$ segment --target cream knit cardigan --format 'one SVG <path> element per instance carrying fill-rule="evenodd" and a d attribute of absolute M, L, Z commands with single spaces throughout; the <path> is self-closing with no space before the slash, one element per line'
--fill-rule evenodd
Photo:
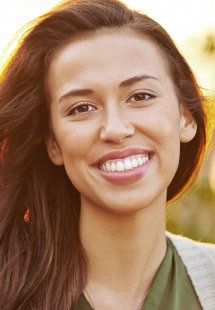
<path fill-rule="evenodd" d="M 196 242 L 187 238 L 179 236 L 176 236 L 168 232 L 167 231 L 166 236 L 171 240 L 183 262 L 186 268 L 194 287 L 202 307 L 205 310 L 215 310 L 215 245 L 198 242 Z"/>

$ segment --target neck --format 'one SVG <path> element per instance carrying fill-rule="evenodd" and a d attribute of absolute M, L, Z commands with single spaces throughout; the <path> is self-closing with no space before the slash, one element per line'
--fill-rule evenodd
<path fill-rule="evenodd" d="M 131 297 L 139 301 L 146 294 L 150 287 L 157 271 L 166 253 L 165 224 L 165 203 L 148 207 L 131 214 L 114 214 L 101 208 L 96 207 L 87 202 L 83 202 L 81 207 L 80 226 L 80 237 L 88 258 L 89 268 L 89 281 L 87 287 L 89 294 L 95 297 L 97 292 L 100 291 L 100 296 L 104 295 L 106 299 L 108 294 L 113 299 L 117 296 Z"/>

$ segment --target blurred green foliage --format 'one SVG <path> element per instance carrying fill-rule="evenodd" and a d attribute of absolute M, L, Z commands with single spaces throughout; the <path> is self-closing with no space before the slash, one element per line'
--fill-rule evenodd
<path fill-rule="evenodd" d="M 191 238 L 195 240 L 200 241 L 215 243 L 215 194 L 210 188 L 206 179 L 204 179 L 201 183 L 197 183 L 192 189 L 192 190 L 183 197 L 179 201 L 167 206 L 167 230 L 168 230 L 174 233 L 183 235 Z"/>
<path fill-rule="evenodd" d="M 174 233 L 183 235 L 195 240 L 200 241 L 215 243 L 215 150 L 214 143 L 212 140 L 210 147 L 210 153 L 204 166 L 202 172 L 198 180 L 188 192 L 181 198 L 177 201 L 167 206 L 167 230 L 168 230 Z M 215 113 L 213 116 L 213 123 L 215 119 Z M 213 127 L 214 129 L 215 122 Z"/>
<path fill-rule="evenodd" d="M 177 234 L 180 234 L 191 238 L 195 240 L 200 241 L 215 243 L 215 173 L 209 183 L 210 174 L 212 170 L 215 172 L 215 146 L 212 138 L 214 134 L 215 124 L 215 97 L 210 97 L 208 103 L 209 123 L 208 128 L 210 132 L 209 135 L 210 140 L 211 154 L 208 158 L 203 171 L 204 174 L 186 195 L 174 203 L 167 206 L 167 230 Z M 196 43 L 199 48 L 198 54 L 200 63 L 203 55 L 211 65 L 211 70 L 215 72 L 215 33 L 209 33 L 205 35 L 204 40 L 200 40 Z M 212 86 L 212 91 L 215 91 L 215 79 Z"/>

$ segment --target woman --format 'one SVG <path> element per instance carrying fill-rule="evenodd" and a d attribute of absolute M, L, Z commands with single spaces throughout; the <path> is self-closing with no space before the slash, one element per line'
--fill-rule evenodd
<path fill-rule="evenodd" d="M 4 71 L 0 91 L 1 168 L 0 172 L 1 244 L 0 309 L 192 309 L 215 309 L 215 279 L 214 247 L 165 233 L 165 207 L 167 202 L 176 198 L 192 184 L 199 170 L 204 151 L 206 138 L 205 127 L 204 99 L 189 67 L 164 29 L 147 16 L 130 10 L 123 4 L 115 0 L 66 1 L 49 13 L 36 20 L 27 31 Z"/>

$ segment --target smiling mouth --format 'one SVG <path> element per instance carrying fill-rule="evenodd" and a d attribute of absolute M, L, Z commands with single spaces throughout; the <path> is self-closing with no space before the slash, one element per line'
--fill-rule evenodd
<path fill-rule="evenodd" d="M 107 173 L 120 172 L 124 172 L 131 171 L 138 167 L 144 166 L 151 158 L 151 155 L 149 154 L 137 154 L 139 155 L 134 155 L 126 157 L 122 159 L 110 160 L 106 161 L 101 164 L 100 164 L 98 168 L 102 171 Z"/>

